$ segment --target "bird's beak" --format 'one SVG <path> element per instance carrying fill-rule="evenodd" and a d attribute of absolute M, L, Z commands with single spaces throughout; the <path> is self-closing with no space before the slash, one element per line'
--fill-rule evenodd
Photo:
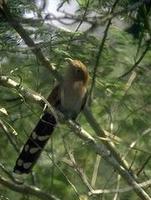
<path fill-rule="evenodd" d="M 65 62 L 66 61 L 70 64 L 72 65 L 73 64 L 73 60 L 70 58 L 65 58 Z"/>

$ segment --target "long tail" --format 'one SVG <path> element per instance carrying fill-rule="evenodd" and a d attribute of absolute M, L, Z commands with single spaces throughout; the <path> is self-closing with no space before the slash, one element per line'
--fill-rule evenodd
<path fill-rule="evenodd" d="M 54 116 L 50 113 L 46 112 L 42 117 L 33 131 L 30 136 L 23 148 L 23 149 L 18 158 L 16 162 L 16 164 L 14 168 L 14 172 L 20 174 L 25 173 L 29 173 L 39 157 L 45 145 L 49 139 L 56 125 L 56 120 Z"/>

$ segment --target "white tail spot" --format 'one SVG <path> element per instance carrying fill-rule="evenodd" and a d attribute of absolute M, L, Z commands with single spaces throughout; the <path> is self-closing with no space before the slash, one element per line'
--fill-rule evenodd
<path fill-rule="evenodd" d="M 21 171 L 17 170 L 14 170 L 14 173 L 19 175 L 22 174 Z"/>
<path fill-rule="evenodd" d="M 29 144 L 25 145 L 24 149 L 26 153 L 29 149 L 29 145 L 27 145 Z"/>
<path fill-rule="evenodd" d="M 38 139 L 39 141 L 43 141 L 49 139 L 50 135 L 45 135 L 47 136 L 38 136 Z"/>
<path fill-rule="evenodd" d="M 32 163 L 33 162 L 27 162 L 23 164 L 24 169 L 27 169 L 31 167 Z"/>
<path fill-rule="evenodd" d="M 19 159 L 17 162 L 17 164 L 18 166 L 22 166 L 23 164 L 23 160 Z"/>
<path fill-rule="evenodd" d="M 37 137 L 37 135 L 34 131 L 32 134 L 32 138 L 35 140 Z"/>
<path fill-rule="evenodd" d="M 36 147 L 34 148 L 32 148 L 28 151 L 32 154 L 33 154 L 40 150 L 40 148 Z"/>

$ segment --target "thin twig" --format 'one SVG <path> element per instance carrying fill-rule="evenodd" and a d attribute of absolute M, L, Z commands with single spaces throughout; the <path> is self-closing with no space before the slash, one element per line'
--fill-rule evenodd
<path fill-rule="evenodd" d="M 88 0 L 86 6 L 85 10 L 81 19 L 80 20 L 80 21 L 73 34 L 70 38 L 70 39 L 67 45 L 67 48 L 69 48 L 69 46 L 72 40 L 74 39 L 75 35 L 78 31 L 84 20 L 86 16 L 89 5 L 89 1 L 91 0 Z"/>
<path fill-rule="evenodd" d="M 0 126 L 4 132 L 8 139 L 8 140 L 13 147 L 16 152 L 18 153 L 19 152 L 19 148 L 18 148 L 16 143 L 15 142 L 12 138 L 10 132 L 5 125 L 1 119 L 0 122 Z"/>
<path fill-rule="evenodd" d="M 87 2 L 85 10 L 81 20 L 76 29 L 75 32 L 77 32 L 82 24 L 87 14 L 87 13 L 89 6 L 90 0 L 87 0 Z"/>
<path fill-rule="evenodd" d="M 84 113 L 85 116 L 90 125 L 93 129 L 95 131 L 96 135 L 100 137 L 101 136 L 105 138 L 106 138 L 106 135 L 104 130 L 103 129 L 98 123 L 92 113 L 89 109 L 90 108 L 85 108 Z M 122 166 L 126 169 L 128 170 L 129 169 L 128 165 L 125 160 L 121 160 L 121 158 L 119 154 L 116 150 L 113 143 L 112 142 L 108 142 L 104 140 L 101 140 L 103 144 L 107 147 L 110 152 L 112 152 L 112 153 L 116 159 L 120 164 Z"/>
<path fill-rule="evenodd" d="M 112 19 L 111 17 L 108 21 L 107 26 L 106 26 L 102 40 L 99 46 L 98 52 L 96 56 L 96 59 L 93 71 L 92 82 L 89 95 L 90 95 L 89 103 L 91 104 L 92 93 L 93 89 L 95 86 L 95 84 L 97 73 L 98 68 L 102 54 L 104 47 L 105 42 L 107 38 L 109 29 L 111 24 Z M 112 14 L 113 13 L 116 6 L 119 0 L 116 0 L 112 7 L 110 14 Z"/>
<path fill-rule="evenodd" d="M 139 176 L 139 175 L 143 170 L 147 164 L 151 159 L 151 155 L 148 156 L 148 157 L 139 170 L 138 169 L 137 176 Z"/>
<path fill-rule="evenodd" d="M 121 176 L 119 174 L 117 177 L 117 188 L 116 186 L 117 191 L 114 196 L 113 200 L 117 200 L 118 198 L 118 191 L 120 186 L 120 182 Z"/>
<path fill-rule="evenodd" d="M 119 79 L 120 79 L 126 76 L 137 68 L 139 64 L 143 59 L 148 51 L 150 47 L 150 42 L 148 42 L 145 49 L 142 53 L 140 57 L 139 58 L 129 70 L 119 77 Z"/>
<path fill-rule="evenodd" d="M 104 194 L 117 193 L 123 193 L 134 190 L 134 187 L 128 186 L 130 187 L 126 187 L 117 189 L 101 189 L 95 190 L 91 193 L 90 191 L 89 195 L 103 194 L 104 192 Z M 143 188 L 147 187 L 151 185 L 151 179 L 148 180 L 138 184 L 139 187 Z M 142 200 L 146 199 L 144 198 L 142 198 Z M 147 199 L 150 200 L 150 197 Z"/>
<path fill-rule="evenodd" d="M 60 173 L 61 171 L 61 173 L 67 181 L 75 193 L 78 199 L 80 200 L 80 195 L 76 187 L 71 181 L 68 177 L 63 171 L 55 162 L 51 157 L 49 153 L 47 153 L 47 155 L 51 161 L 52 161 L 54 165 L 57 169 Z"/>
<path fill-rule="evenodd" d="M 11 172 L 10 172 L 6 169 L 6 165 L 5 167 L 1 162 L 0 164 L 0 168 L 7 176 L 10 180 L 17 183 L 14 177 Z"/>
<path fill-rule="evenodd" d="M 96 155 L 96 160 L 94 164 L 93 174 L 92 175 L 91 184 L 94 189 L 95 187 L 96 182 L 98 175 L 98 171 L 101 159 L 100 155 Z"/>
<path fill-rule="evenodd" d="M 3 6 L 2 10 L 1 8 L 0 10 L 6 19 L 9 24 L 14 28 L 24 41 L 31 49 L 31 50 L 35 55 L 38 61 L 49 70 L 50 70 L 51 73 L 58 79 L 62 78 L 60 76 L 53 65 L 51 64 L 50 63 L 44 56 L 40 48 L 36 46 L 34 42 L 30 37 L 27 32 L 23 27 L 13 16 L 10 11 L 7 5 L 7 4 L 4 3 Z"/>
<path fill-rule="evenodd" d="M 92 191 L 93 190 L 91 185 L 90 184 L 88 180 L 88 178 L 85 173 L 83 169 L 79 166 L 75 159 L 74 155 L 73 154 L 67 146 L 65 140 L 64 141 L 64 146 L 68 155 L 70 159 L 71 160 L 65 159 L 67 158 L 63 159 L 63 163 L 64 162 L 75 170 L 84 184 L 88 189 L 90 191 Z"/>

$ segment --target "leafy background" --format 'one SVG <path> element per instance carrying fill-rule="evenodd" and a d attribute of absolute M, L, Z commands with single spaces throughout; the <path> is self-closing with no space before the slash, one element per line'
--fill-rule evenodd
<path fill-rule="evenodd" d="M 122 22 L 126 25 L 124 29 L 114 23 L 110 25 L 105 43 L 102 49 L 102 53 L 99 59 L 93 92 L 91 100 L 91 109 L 96 119 L 102 127 L 120 138 L 121 142 L 115 144 L 117 151 L 121 153 L 121 157 L 125 155 L 128 163 L 141 182 L 151 179 L 151 155 L 150 151 L 151 147 L 150 139 L 151 113 L 151 92 L 150 88 L 151 80 L 150 60 L 151 56 L 150 46 L 147 50 L 142 60 L 137 65 L 134 70 L 124 76 L 121 76 L 130 69 L 143 54 L 150 40 L 150 2 L 144 3 L 132 11 L 127 9 L 138 1 L 128 0 L 117 2 L 115 12 L 119 12 L 118 18 L 122 18 Z M 94 168 L 100 158 L 95 186 L 95 189 L 115 189 L 119 182 L 121 188 L 128 187 L 110 165 L 96 155 L 89 147 L 89 145 L 78 139 L 66 125 L 59 124 L 41 156 L 33 171 L 33 175 L 22 177 L 25 183 L 39 187 L 44 191 L 55 195 L 61 199 L 122 199 L 139 199 L 134 191 L 118 193 L 116 198 L 114 193 L 89 196 L 87 187 L 81 180 L 76 171 L 65 162 L 70 160 L 69 153 L 73 154 L 78 166 L 83 169 L 90 182 L 92 181 Z M 92 82 L 92 78 L 94 74 L 94 68 L 98 56 L 98 52 L 103 36 L 99 37 L 92 33 L 92 30 L 71 32 L 62 29 L 45 23 L 46 19 L 43 13 L 44 8 L 37 7 L 36 1 L 29 1 L 25 0 L 19 1 L 7 1 L 13 15 L 17 17 L 35 43 L 40 46 L 44 55 L 48 58 L 51 63 L 55 63 L 57 69 L 61 75 L 66 67 L 65 57 L 70 57 L 79 59 L 87 65 L 90 73 L 90 89 Z M 1 75 L 6 75 L 19 82 L 20 84 L 37 92 L 45 97 L 50 93 L 56 82 L 56 80 L 48 70 L 43 67 L 32 53 L 30 48 L 24 44 L 23 40 L 0 14 L 0 71 Z M 42 113 L 42 109 L 38 106 L 22 97 L 20 93 L 15 90 L 4 87 L 0 87 L 0 118 L 10 132 L 10 136 L 16 145 L 12 145 L 1 128 L 0 151 L 0 164 L 4 166 L 10 174 L 11 173 L 20 148 L 24 143 L 31 132 Z M 93 18 L 93 33 L 95 33 L 95 27 L 100 27 L 102 16 L 107 18 L 115 1 L 93 1 L 82 0 L 77 1 L 79 8 L 75 14 L 82 20 L 83 13 L 87 10 L 87 16 L 91 16 L 91 13 L 97 13 L 98 19 Z M 0 185 L 0 199 L 36 199 L 36 197 L 17 193 Z M 95 135 L 93 131 L 81 113 L 77 120 L 90 134 Z M 25 14 L 33 12 L 37 18 L 33 18 L 24 24 Z M 69 1 L 60 1 L 60 6 L 64 6 L 71 2 Z M 6 173 L 0 167 L 0 174 L 5 177 Z M 130 145 L 136 141 L 135 149 L 130 148 Z M 145 191 L 151 195 L 151 190 L 149 186 Z M 131 84 L 130 78 L 135 76 Z M 6 115 L 2 111 L 2 107 L 7 113 Z M 76 187 L 76 192 L 72 185 L 72 184 Z M 102 26 L 106 27 L 105 21 Z M 123 13 L 119 14 L 121 9 Z"/>

